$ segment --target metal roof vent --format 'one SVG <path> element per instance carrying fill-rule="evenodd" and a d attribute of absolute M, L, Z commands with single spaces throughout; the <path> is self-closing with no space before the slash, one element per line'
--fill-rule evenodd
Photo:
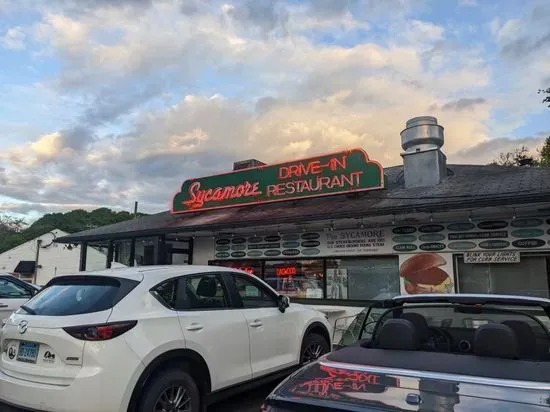
<path fill-rule="evenodd" d="M 234 162 L 233 167 L 233 171 L 241 170 L 249 168 L 262 166 L 266 164 L 256 159 L 248 159 L 246 160 L 245 160 Z"/>
<path fill-rule="evenodd" d="M 446 161 L 446 157 L 440 150 L 444 143 L 444 128 L 437 123 L 437 118 L 430 116 L 423 116 L 410 119 L 406 123 L 406 127 L 401 133 L 401 140 L 404 151 L 401 155 L 403 157 L 405 186 L 407 188 L 437 185 L 447 176 Z"/>

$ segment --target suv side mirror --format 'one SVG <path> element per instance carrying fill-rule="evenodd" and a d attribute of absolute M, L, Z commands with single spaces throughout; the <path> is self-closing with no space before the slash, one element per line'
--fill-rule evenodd
<path fill-rule="evenodd" d="M 284 313 L 287 307 L 288 308 L 290 304 L 290 301 L 288 297 L 284 295 L 279 295 L 278 299 L 279 307 L 280 312 Z"/>

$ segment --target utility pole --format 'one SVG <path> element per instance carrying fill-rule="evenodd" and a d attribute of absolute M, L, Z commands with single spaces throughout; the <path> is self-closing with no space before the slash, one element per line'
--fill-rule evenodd
<path fill-rule="evenodd" d="M 139 202 L 135 201 L 134 208 L 134 220 L 137 216 L 138 208 L 138 203 Z"/>
<path fill-rule="evenodd" d="M 37 239 L 36 249 L 35 262 L 33 277 L 33 283 L 36 284 L 37 278 L 37 274 L 39 263 L 39 254 L 42 242 L 42 239 Z"/>

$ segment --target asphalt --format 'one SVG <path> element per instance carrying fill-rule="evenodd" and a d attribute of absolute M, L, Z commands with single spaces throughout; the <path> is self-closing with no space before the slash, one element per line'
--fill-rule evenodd
<path fill-rule="evenodd" d="M 264 386 L 249 392 L 244 393 L 209 407 L 207 412 L 259 412 L 262 403 L 277 384 L 269 384 L 271 385 Z"/>
<path fill-rule="evenodd" d="M 276 385 L 277 384 L 270 384 L 228 399 L 216 404 L 212 405 L 208 408 L 208 412 L 259 412 L 262 402 Z M 0 403 L 0 412 L 28 412 L 23 409 L 10 407 Z"/>

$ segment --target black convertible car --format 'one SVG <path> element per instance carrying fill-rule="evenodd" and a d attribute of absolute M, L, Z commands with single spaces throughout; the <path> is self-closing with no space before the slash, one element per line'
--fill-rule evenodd
<path fill-rule="evenodd" d="M 550 411 L 550 300 L 513 296 L 452 294 L 400 296 L 369 307 L 357 317 L 344 337 L 342 347 L 297 371 L 280 384 L 267 398 L 262 408 L 263 412 L 334 411 L 500 411 Z"/>

